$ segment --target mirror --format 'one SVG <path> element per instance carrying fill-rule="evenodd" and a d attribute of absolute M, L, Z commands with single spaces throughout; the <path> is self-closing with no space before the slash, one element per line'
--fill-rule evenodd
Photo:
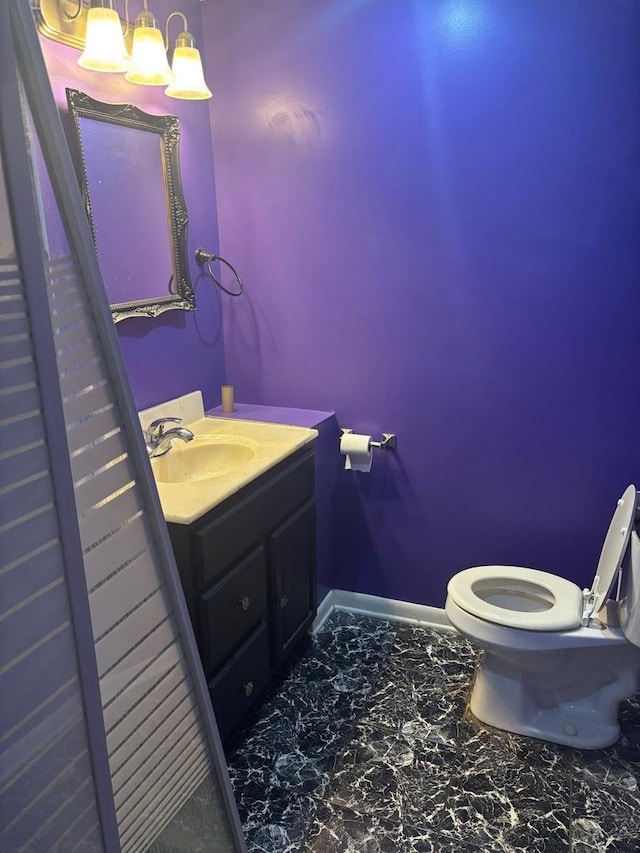
<path fill-rule="evenodd" d="M 98 101 L 78 90 L 66 89 L 67 100 L 73 120 L 82 166 L 81 182 L 85 206 L 93 237 L 99 264 L 115 322 L 131 317 L 154 317 L 169 309 L 195 310 L 195 299 L 189 276 L 186 242 L 188 218 L 182 190 L 179 167 L 179 118 L 169 115 L 151 115 L 130 104 L 109 104 Z"/>

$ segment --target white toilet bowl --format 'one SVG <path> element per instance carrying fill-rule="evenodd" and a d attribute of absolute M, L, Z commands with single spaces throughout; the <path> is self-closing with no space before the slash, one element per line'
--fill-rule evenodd
<path fill-rule="evenodd" d="M 637 508 L 636 486 L 629 486 L 619 501 L 604 544 L 592 588 L 583 592 L 572 582 L 545 572 L 514 566 L 480 566 L 460 572 L 449 583 L 445 613 L 457 629 L 484 649 L 484 655 L 476 675 L 471 698 L 471 711 L 480 720 L 497 728 L 581 748 L 600 748 L 614 743 L 619 737 L 618 710 L 620 702 L 640 689 L 640 618 L 640 539 L 633 529 Z M 619 601 L 609 601 L 609 596 L 624 562 L 623 584 Z"/>

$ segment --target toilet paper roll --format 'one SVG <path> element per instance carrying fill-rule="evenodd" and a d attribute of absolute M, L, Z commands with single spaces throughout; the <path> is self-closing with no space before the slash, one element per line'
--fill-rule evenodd
<path fill-rule="evenodd" d="M 231 413 L 235 412 L 234 393 L 234 385 L 221 385 L 221 408 L 223 413 Z"/>
<path fill-rule="evenodd" d="M 373 452 L 371 446 L 372 437 L 369 435 L 365 435 L 350 433 L 345 433 L 340 440 L 340 450 L 341 454 L 346 456 L 345 465 L 345 469 L 350 470 L 368 472 L 371 470 Z"/>

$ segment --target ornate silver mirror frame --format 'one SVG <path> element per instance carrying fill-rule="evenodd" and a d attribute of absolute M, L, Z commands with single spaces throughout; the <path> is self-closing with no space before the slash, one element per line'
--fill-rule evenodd
<path fill-rule="evenodd" d="M 171 115 L 150 115 L 131 104 L 110 104 L 99 101 L 78 90 L 67 88 L 67 99 L 74 126 L 82 170 L 81 179 L 84 202 L 99 260 L 102 249 L 103 257 L 101 266 L 114 322 L 131 317 L 154 317 L 168 310 L 195 310 L 195 298 L 189 275 L 187 252 L 187 235 L 188 217 L 182 189 L 179 164 L 180 119 Z M 160 164 L 149 162 L 149 157 L 140 163 L 129 163 L 127 167 L 146 175 L 149 169 L 158 165 L 158 178 L 163 184 L 163 189 L 154 187 L 159 199 L 164 196 L 166 211 L 166 229 L 163 221 L 159 226 L 158 239 L 146 239 L 146 245 L 137 245 L 126 230 L 120 243 L 112 239 L 107 242 L 96 230 L 96 219 L 113 222 L 140 221 L 154 212 L 164 221 L 163 212 L 152 209 L 163 205 L 146 204 L 142 198 L 123 198 L 118 193 L 118 179 L 114 172 L 126 160 L 127 140 L 123 139 L 106 163 L 101 163 L 105 179 L 90 178 L 92 152 L 88 148 L 90 138 L 88 128 L 99 132 L 84 120 L 100 122 L 153 134 L 159 142 Z M 117 258 L 126 269 L 121 277 L 125 278 L 134 259 L 149 259 L 161 248 L 166 254 L 172 268 L 156 278 L 149 265 L 142 273 L 132 273 L 133 280 L 124 292 L 122 282 L 115 297 L 106 270 L 102 269 L 105 260 Z M 98 198 L 97 192 L 113 182 L 115 199 Z M 155 152 L 153 138 L 137 136 L 146 148 L 149 142 Z M 123 292 L 132 297 L 122 299 Z M 162 245 L 166 235 L 168 246 Z"/>

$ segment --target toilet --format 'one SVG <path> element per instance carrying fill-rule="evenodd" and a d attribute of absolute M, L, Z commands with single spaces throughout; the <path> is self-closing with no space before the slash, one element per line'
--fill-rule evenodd
<path fill-rule="evenodd" d="M 481 721 L 496 728 L 578 748 L 593 749 L 609 746 L 619 738 L 618 710 L 620 702 L 640 690 L 640 517 L 636 487 L 630 484 L 617 504 L 601 553 L 591 589 L 585 591 L 566 579 L 538 570 L 512 566 L 481 566 L 463 570 L 450 579 L 445 609 L 448 619 L 457 630 L 485 651 L 477 671 L 470 701 L 471 712 Z"/>

